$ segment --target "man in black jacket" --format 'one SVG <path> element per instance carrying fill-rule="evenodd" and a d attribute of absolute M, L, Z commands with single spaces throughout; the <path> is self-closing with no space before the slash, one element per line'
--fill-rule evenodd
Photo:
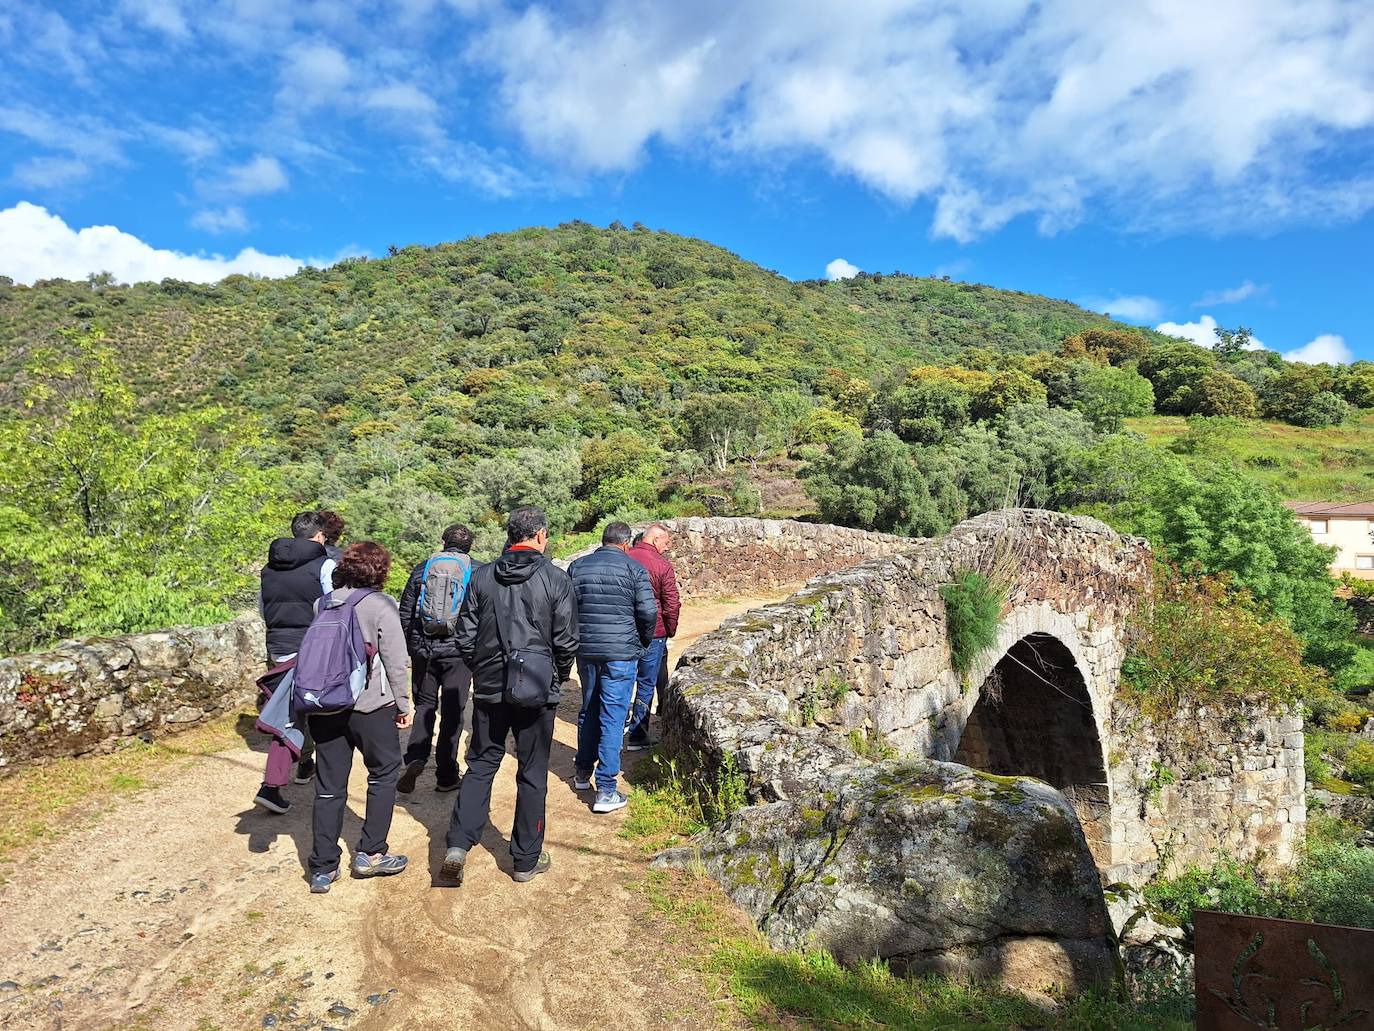
<path fill-rule="evenodd" d="M 597 793 L 591 809 L 597 813 L 608 813 L 624 807 L 629 800 L 617 789 L 624 735 L 640 658 L 653 639 L 659 612 L 649 571 L 628 556 L 632 530 L 624 522 L 612 522 L 605 527 L 601 548 L 573 562 L 569 570 L 577 602 L 580 641 L 577 665 L 584 698 L 579 717 L 574 787 L 579 790 L 590 790 L 594 765 Z"/>
<path fill-rule="evenodd" d="M 510 845 L 516 882 L 526 882 L 548 870 L 552 860 L 543 847 L 548 764 L 561 683 L 568 678 L 578 650 L 577 610 L 569 576 L 543 555 L 548 543 L 548 522 L 542 510 L 526 505 L 512 511 L 507 523 L 508 548 L 495 562 L 480 568 L 472 577 L 459 615 L 457 651 L 472 672 L 474 705 L 466 773 L 461 782 L 447 837 L 447 849 L 438 882 L 461 886 L 468 850 L 478 841 L 489 817 L 492 783 L 502 761 L 507 737 L 513 734 L 517 759 L 517 796 Z M 508 657 L 516 653 L 546 657 L 552 672 L 540 705 L 518 705 L 506 696 Z"/>
<path fill-rule="evenodd" d="M 442 548 L 437 554 L 414 567 L 399 600 L 399 613 L 412 663 L 414 718 L 404 757 L 405 768 L 397 784 L 397 792 L 412 793 L 429 757 L 437 712 L 439 732 L 435 755 L 437 792 L 457 790 L 460 777 L 457 750 L 472 675 L 459 654 L 456 637 L 456 619 L 442 621 L 417 610 L 425 586 L 426 570 L 432 567 L 436 575 L 430 578 L 437 584 L 453 581 L 456 588 L 461 582 L 460 572 L 473 570 L 469 552 L 474 538 L 470 529 L 461 523 L 446 527 L 441 538 Z M 438 601 L 441 609 L 446 599 L 426 596 L 425 608 L 433 612 Z"/>

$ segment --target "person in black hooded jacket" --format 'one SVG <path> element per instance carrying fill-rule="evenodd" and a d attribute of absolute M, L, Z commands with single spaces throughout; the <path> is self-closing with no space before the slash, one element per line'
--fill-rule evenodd
<path fill-rule="evenodd" d="M 320 597 L 332 590 L 332 574 L 336 564 L 325 551 L 326 527 L 318 512 L 307 511 L 296 514 L 291 523 L 292 537 L 275 539 L 269 547 L 268 560 L 261 573 L 259 608 L 266 627 L 267 665 L 269 669 L 294 656 L 315 614 L 315 605 Z M 269 747 L 264 779 L 254 803 L 275 814 L 283 814 L 291 809 L 281 790 L 287 783 L 291 768 L 291 753 L 284 743 L 274 738 Z M 295 783 L 308 783 L 314 775 L 313 742 L 307 727 L 294 775 Z"/>
<path fill-rule="evenodd" d="M 541 509 L 524 505 L 511 512 L 507 524 L 508 548 L 496 561 L 477 570 L 471 579 L 460 613 L 456 638 L 459 654 L 472 674 L 473 714 L 466 766 L 449 826 L 446 853 L 437 883 L 461 886 L 467 852 L 479 840 L 489 818 L 492 783 L 502 761 L 507 737 L 513 735 L 518 764 L 516 806 L 510 844 L 515 880 L 523 883 L 548 870 L 552 860 L 543 847 L 548 764 L 560 688 L 572 670 L 579 645 L 576 604 L 569 576 L 542 554 L 548 543 L 548 522 Z M 542 705 L 527 707 L 505 700 L 507 655 L 514 652 L 538 653 L 552 658 L 553 673 Z"/>

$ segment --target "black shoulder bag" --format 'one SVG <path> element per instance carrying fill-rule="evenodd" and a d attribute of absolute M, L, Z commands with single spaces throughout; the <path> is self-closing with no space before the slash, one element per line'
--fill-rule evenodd
<path fill-rule="evenodd" d="M 501 625 L 510 618 L 509 609 L 502 605 L 506 591 L 498 588 L 496 595 L 497 632 L 505 660 L 503 699 L 506 703 L 525 708 L 538 708 L 546 706 L 556 677 L 553 656 L 539 651 L 525 650 L 510 650 Z"/>

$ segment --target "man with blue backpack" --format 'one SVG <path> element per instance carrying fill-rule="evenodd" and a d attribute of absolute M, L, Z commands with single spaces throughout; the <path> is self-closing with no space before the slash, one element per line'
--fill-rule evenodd
<path fill-rule="evenodd" d="M 472 530 L 459 522 L 443 530 L 440 550 L 413 569 L 400 598 L 399 612 L 412 664 L 412 688 L 415 706 L 414 720 L 404 757 L 405 767 L 396 787 L 400 793 L 411 793 L 429 758 L 437 713 L 438 739 L 435 751 L 436 791 L 449 792 L 458 789 L 460 777 L 457 753 L 472 675 L 459 654 L 456 637 L 459 614 L 474 568 L 469 552 L 473 542 Z"/>

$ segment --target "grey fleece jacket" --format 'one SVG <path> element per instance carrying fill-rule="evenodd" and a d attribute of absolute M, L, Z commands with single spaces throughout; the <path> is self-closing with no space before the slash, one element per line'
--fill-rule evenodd
<path fill-rule="evenodd" d="M 409 684 L 409 657 L 396 600 L 380 591 L 363 599 L 355 608 L 356 617 L 366 643 L 374 645 L 377 650 L 367 685 L 354 704 L 354 711 L 368 713 L 395 703 L 400 714 L 411 712 Z M 345 601 L 356 588 L 337 588 L 329 595 L 334 600 Z"/>

